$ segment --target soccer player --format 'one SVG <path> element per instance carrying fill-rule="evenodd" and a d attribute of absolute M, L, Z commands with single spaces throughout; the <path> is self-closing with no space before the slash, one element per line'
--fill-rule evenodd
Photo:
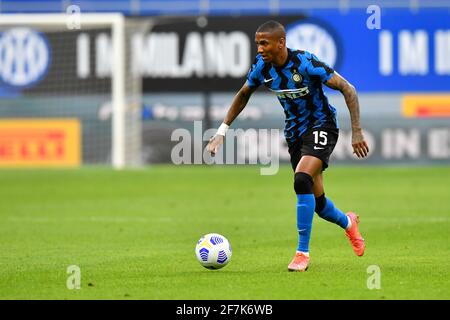
<path fill-rule="evenodd" d="M 345 214 L 324 194 L 323 172 L 328 166 L 329 158 L 337 142 L 338 136 L 338 127 L 335 108 L 330 105 L 323 91 L 322 84 L 339 91 L 343 94 L 351 117 L 353 153 L 359 158 L 367 157 L 369 149 L 363 135 L 360 123 L 359 104 L 355 88 L 344 78 L 310 52 L 288 48 L 286 44 L 286 34 L 283 25 L 275 21 L 269 21 L 258 27 L 255 36 L 257 48 L 257 56 L 247 76 L 246 82 L 235 96 L 224 120 L 217 132 L 210 140 L 207 146 L 208 153 L 215 154 L 223 143 L 227 129 L 244 108 L 253 92 L 261 85 L 265 85 L 269 90 L 275 93 L 284 110 L 286 118 L 284 134 L 288 145 L 292 167 L 294 171 L 294 189 L 297 196 L 297 226 L 299 237 L 297 251 L 292 261 L 288 266 L 288 271 L 306 271 L 310 262 L 309 245 L 314 211 L 322 218 L 338 225 L 344 230 L 356 255 L 363 256 L 365 243 L 358 229 L 359 218 L 353 211 Z"/>

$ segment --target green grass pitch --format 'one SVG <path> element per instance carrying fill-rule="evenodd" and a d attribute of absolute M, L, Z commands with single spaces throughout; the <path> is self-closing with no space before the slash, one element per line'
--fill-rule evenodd
<path fill-rule="evenodd" d="M 297 237 L 292 172 L 288 166 L 281 167 L 278 175 L 260 176 L 258 166 L 155 166 L 140 170 L 115 171 L 104 168 L 90 168 L 75 170 L 0 170 L 0 299 L 450 299 L 450 167 L 425 168 L 333 167 L 325 172 L 326 193 L 343 211 L 354 210 L 361 216 L 360 229 L 367 242 L 366 254 L 356 258 L 342 229 L 315 216 L 311 242 L 311 265 L 306 273 L 289 273 L 286 268 L 296 249 Z M 215 271 L 204 269 L 195 259 L 194 248 L 200 236 L 210 232 L 221 233 L 229 239 L 233 247 L 233 259 L 225 268 Z M 78 265 L 81 271 L 81 289 L 69 290 L 66 285 L 69 265 Z M 371 265 L 379 266 L 381 288 L 369 290 L 367 286 Z"/>

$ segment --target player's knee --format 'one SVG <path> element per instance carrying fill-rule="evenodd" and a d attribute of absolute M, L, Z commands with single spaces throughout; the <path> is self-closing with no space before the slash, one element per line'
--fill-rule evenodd
<path fill-rule="evenodd" d="M 296 194 L 312 194 L 313 192 L 313 179 L 309 174 L 302 172 L 299 172 L 295 173 L 294 183 L 294 187 Z"/>
<path fill-rule="evenodd" d="M 325 194 L 322 194 L 322 195 L 316 198 L 315 199 L 315 210 L 317 213 L 321 213 L 324 208 L 325 208 L 326 202 Z"/>

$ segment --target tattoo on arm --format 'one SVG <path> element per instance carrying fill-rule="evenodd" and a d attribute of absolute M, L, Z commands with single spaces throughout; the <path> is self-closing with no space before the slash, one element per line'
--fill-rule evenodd
<path fill-rule="evenodd" d="M 329 87 L 333 89 L 338 90 L 344 95 L 345 101 L 350 113 L 352 129 L 360 129 L 360 118 L 359 103 L 358 98 L 355 87 L 352 85 L 345 79 L 336 72 L 325 84 Z"/>

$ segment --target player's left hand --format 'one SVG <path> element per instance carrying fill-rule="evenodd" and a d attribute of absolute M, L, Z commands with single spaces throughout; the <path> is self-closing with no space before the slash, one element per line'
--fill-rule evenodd
<path fill-rule="evenodd" d="M 364 158 L 368 155 L 369 151 L 369 148 L 366 141 L 365 141 L 363 133 L 361 128 L 357 128 L 359 129 L 353 129 L 352 132 L 352 141 L 353 153 L 359 158 Z"/>

